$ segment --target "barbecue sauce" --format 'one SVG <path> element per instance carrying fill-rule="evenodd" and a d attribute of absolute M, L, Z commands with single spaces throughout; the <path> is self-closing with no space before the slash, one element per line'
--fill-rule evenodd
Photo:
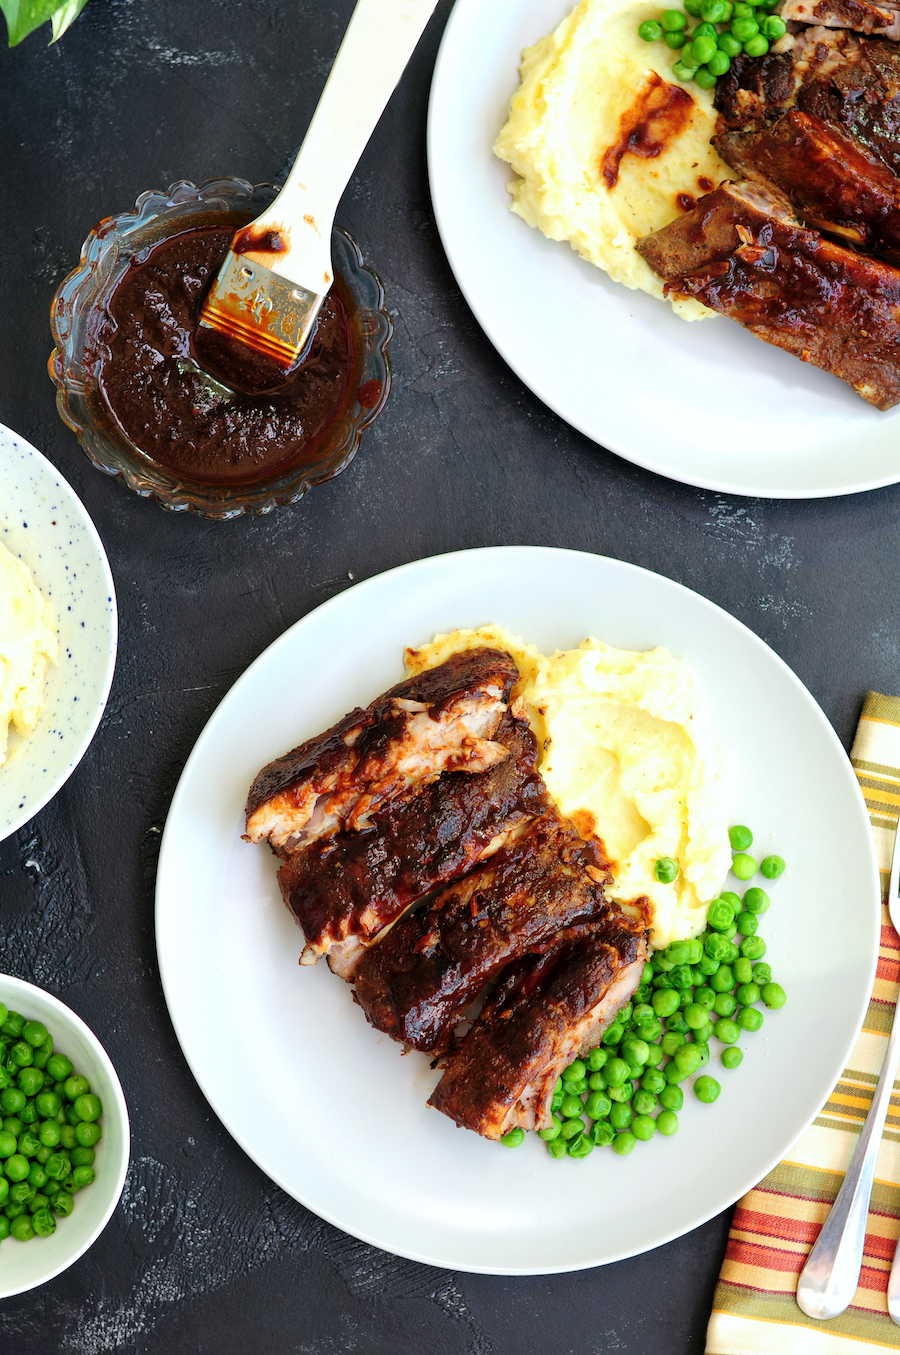
<path fill-rule="evenodd" d="M 357 313 L 347 288 L 338 277 L 321 307 L 314 334 L 303 359 L 280 388 L 259 395 L 226 388 L 201 371 L 192 343 L 199 307 L 231 244 L 234 226 L 198 226 L 170 236 L 135 257 L 111 294 L 91 341 L 89 356 L 96 378 L 101 420 L 117 426 L 143 452 L 165 470 L 187 481 L 238 486 L 272 478 L 304 461 L 313 462 L 325 437 L 356 401 L 362 342 Z M 364 386 L 365 403 L 378 403 Z"/>
<path fill-rule="evenodd" d="M 620 119 L 619 137 L 616 143 L 605 151 L 600 167 L 602 176 L 608 188 L 612 189 L 617 184 L 621 160 L 627 153 L 644 159 L 658 157 L 681 133 L 690 120 L 694 110 L 694 102 L 690 94 L 682 86 L 667 83 L 655 72 L 651 72 L 635 101 Z"/>

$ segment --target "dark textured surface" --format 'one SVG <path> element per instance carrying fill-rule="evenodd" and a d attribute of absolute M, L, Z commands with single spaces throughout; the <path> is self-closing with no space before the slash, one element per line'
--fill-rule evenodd
<path fill-rule="evenodd" d="M 103 1038 L 121 1074 L 133 1117 L 133 1163 L 122 1207 L 97 1245 L 72 1269 L 36 1293 L 0 1303 L 0 1349 L 23 1355 L 258 1351 L 284 1355 L 542 1355 L 547 1349 L 581 1355 L 698 1355 L 727 1229 L 726 1215 L 657 1252 L 595 1272 L 521 1280 L 451 1275 L 395 1259 L 338 1234 L 280 1193 L 231 1142 L 192 1081 L 168 1021 L 156 969 L 152 922 L 153 879 L 159 835 L 179 773 L 208 716 L 243 669 L 287 626 L 351 582 L 423 555 L 489 543 L 538 543 L 579 548 L 633 561 L 696 588 L 747 623 L 798 671 L 848 744 L 866 687 L 900 691 L 900 595 L 896 587 L 900 488 L 825 502 L 777 503 L 725 498 L 658 479 L 607 454 L 561 423 L 512 377 L 466 310 L 443 257 L 429 206 L 424 158 L 424 122 L 430 75 L 446 0 L 356 175 L 339 214 L 383 276 L 396 323 L 394 396 L 348 472 L 294 508 L 221 526 L 161 512 L 94 471 L 56 415 L 45 364 L 49 347 L 46 306 L 95 220 L 128 206 L 140 190 L 226 171 L 261 180 L 277 174 L 299 141 L 351 8 L 351 0 L 92 0 L 60 45 L 46 49 L 42 33 L 0 59 L 0 180 L 4 188 L 0 418 L 51 456 L 84 500 L 106 544 L 118 590 L 122 635 L 113 694 L 98 736 L 64 791 L 26 829 L 0 845 L 0 968 L 44 984 L 79 1011 Z M 356 1158 L 362 1142 L 348 1123 L 347 1152 Z"/>

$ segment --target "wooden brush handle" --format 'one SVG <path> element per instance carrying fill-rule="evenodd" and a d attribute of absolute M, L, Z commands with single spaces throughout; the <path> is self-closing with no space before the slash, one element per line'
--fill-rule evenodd
<path fill-rule="evenodd" d="M 359 0 L 291 173 L 277 198 L 249 229 L 251 243 L 259 240 L 259 247 L 249 248 L 246 234 L 240 244 L 241 253 L 315 294 L 327 291 L 333 280 L 330 241 L 335 212 L 341 196 L 437 4 L 437 0 Z"/>

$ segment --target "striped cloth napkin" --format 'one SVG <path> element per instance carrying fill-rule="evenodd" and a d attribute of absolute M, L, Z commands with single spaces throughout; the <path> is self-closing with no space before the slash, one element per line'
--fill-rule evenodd
<path fill-rule="evenodd" d="M 900 1227 L 900 1097 L 895 1086 L 879 1159 L 869 1213 L 861 1277 L 852 1304 L 842 1315 L 823 1323 L 806 1317 L 794 1301 L 799 1274 L 837 1193 L 870 1104 L 883 1059 L 898 994 L 900 943 L 883 902 L 881 941 L 875 986 L 850 1064 L 817 1118 L 781 1163 L 737 1204 L 707 1332 L 706 1355 L 858 1355 L 880 1348 L 900 1350 L 900 1330 L 887 1313 L 887 1283 Z M 894 832 L 900 808 L 900 699 L 871 692 L 866 697 L 851 755 L 870 815 L 881 871 L 883 901 L 886 896 Z"/>

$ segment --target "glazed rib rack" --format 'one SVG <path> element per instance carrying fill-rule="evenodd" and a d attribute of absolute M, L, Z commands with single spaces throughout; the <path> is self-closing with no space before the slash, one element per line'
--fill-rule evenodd
<path fill-rule="evenodd" d="M 281 861 L 277 875 L 284 900 L 307 940 L 300 963 L 315 963 L 323 954 L 337 975 L 355 984 L 355 998 L 369 1022 L 404 1046 L 447 1058 L 447 1069 L 429 1104 L 484 1136 L 495 1139 L 517 1124 L 532 1128 L 548 1123 L 557 1069 L 591 1046 L 639 981 L 647 948 L 642 924 L 625 917 L 607 897 L 610 866 L 598 839 L 587 840 L 554 808 L 537 768 L 538 748 L 524 712 L 511 697 L 519 673 L 509 653 L 482 648 L 463 652 L 406 681 L 261 770 L 251 789 L 246 810 L 248 839 L 268 842 Z M 498 987 L 465 1032 L 462 1017 L 495 981 Z"/>

